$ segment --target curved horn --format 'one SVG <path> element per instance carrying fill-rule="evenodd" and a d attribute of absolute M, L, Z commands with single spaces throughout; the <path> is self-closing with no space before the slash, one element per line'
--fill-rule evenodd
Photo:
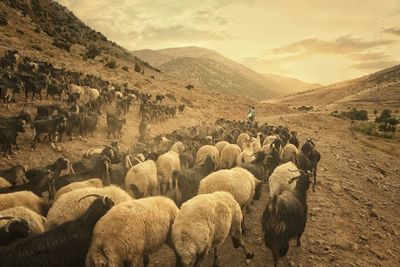
<path fill-rule="evenodd" d="M 111 199 L 106 195 L 105 194 L 102 198 L 103 204 L 107 204 L 106 201 L 107 199 Z"/>
<path fill-rule="evenodd" d="M 5 230 L 8 234 L 9 232 L 9 228 L 12 223 L 16 222 L 20 222 L 23 221 L 19 218 L 14 218 L 10 220 L 9 221 L 6 225 L 5 228 Z"/>
<path fill-rule="evenodd" d="M 15 218 L 16 217 L 8 216 L 3 216 L 5 217 L 1 217 L 0 220 L 11 220 Z"/>
<path fill-rule="evenodd" d="M 95 194 L 90 194 L 83 197 L 78 200 L 78 205 L 80 201 L 86 198 L 91 197 L 102 197 L 104 196 L 99 194 L 93 193 Z"/>

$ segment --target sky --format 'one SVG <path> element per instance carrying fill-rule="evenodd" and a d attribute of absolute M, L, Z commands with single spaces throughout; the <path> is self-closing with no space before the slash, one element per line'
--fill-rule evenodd
<path fill-rule="evenodd" d="M 300 79 L 304 81 L 326 84 L 358 77 L 400 63 L 400 0 L 394 0 L 215 0 L 57 0 L 69 9 L 78 17 L 88 25 L 129 50 L 150 49 L 159 49 L 173 47 L 197 46 L 211 49 L 252 69 L 261 73 L 272 73 Z"/>

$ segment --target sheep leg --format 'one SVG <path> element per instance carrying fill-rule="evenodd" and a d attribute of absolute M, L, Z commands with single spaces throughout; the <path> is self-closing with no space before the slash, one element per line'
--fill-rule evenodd
<path fill-rule="evenodd" d="M 246 255 L 247 260 L 248 259 L 252 259 L 254 256 L 254 254 L 248 250 L 248 249 L 243 240 L 242 236 L 240 236 L 239 240 L 238 238 L 239 244 L 239 245 L 244 251 Z"/>
<path fill-rule="evenodd" d="M 149 262 L 149 257 L 150 256 L 147 255 L 143 256 L 143 265 L 144 267 L 148 266 Z"/>
<path fill-rule="evenodd" d="M 176 263 L 175 266 L 178 267 L 183 267 L 182 259 L 177 252 L 174 252 L 175 254 Z"/>
<path fill-rule="evenodd" d="M 217 267 L 221 266 L 219 264 L 218 256 L 217 247 L 215 247 L 214 250 L 214 260 L 213 267 Z"/>
<path fill-rule="evenodd" d="M 196 259 L 193 266 L 196 267 L 200 267 L 200 265 L 203 261 L 206 255 L 206 253 L 204 252 L 196 256 Z"/>

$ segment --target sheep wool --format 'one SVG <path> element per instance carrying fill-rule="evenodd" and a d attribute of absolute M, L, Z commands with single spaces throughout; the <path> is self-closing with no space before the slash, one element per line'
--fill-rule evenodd
<path fill-rule="evenodd" d="M 47 204 L 43 199 L 36 195 L 32 192 L 28 191 L 20 191 L 16 192 L 3 194 L 0 194 L 0 211 L 8 209 L 14 207 L 19 206 L 23 206 L 39 214 L 45 214 L 47 206 Z"/>
<path fill-rule="evenodd" d="M 219 152 L 220 155 L 220 157 L 223 150 L 229 143 L 230 142 L 224 141 L 220 141 L 216 143 L 215 146 Z"/>
<path fill-rule="evenodd" d="M 282 184 L 283 185 L 288 185 L 289 180 L 300 175 L 300 173 L 297 168 L 295 164 L 291 162 L 287 162 L 287 163 L 281 165 L 276 168 L 275 169 L 271 175 L 269 179 L 270 195 L 271 198 L 278 191 Z M 289 187 L 294 189 L 297 182 L 293 182 L 293 183 L 289 185 Z"/>
<path fill-rule="evenodd" d="M 239 167 L 234 168 L 229 170 L 220 170 L 216 172 L 212 173 L 203 179 L 200 183 L 198 194 L 207 194 L 212 193 L 218 191 L 225 191 L 231 193 L 234 198 L 239 204 L 242 209 L 248 206 L 253 198 L 255 192 L 255 188 L 256 178 L 248 171 L 244 169 Z"/>
<path fill-rule="evenodd" d="M 236 144 L 242 149 L 243 149 L 243 146 L 244 142 L 251 140 L 251 138 L 249 134 L 245 133 L 240 133 L 238 137 L 237 138 Z"/>
<path fill-rule="evenodd" d="M 286 144 L 282 151 L 281 156 L 282 158 L 282 162 L 286 163 L 287 162 L 292 161 L 290 162 L 296 163 L 296 158 L 299 153 L 299 152 L 295 145 L 289 143 L 287 144 Z"/>
<path fill-rule="evenodd" d="M 240 207 L 231 194 L 227 192 L 213 192 L 215 193 L 199 195 L 189 200 L 183 204 L 172 226 L 171 234 L 176 253 L 178 254 L 184 266 L 192 266 L 193 264 L 200 255 L 207 255 L 211 249 L 220 246 L 230 235 L 234 241 L 238 241 L 241 246 L 245 248 L 247 254 L 249 255 L 242 239 L 242 231 L 241 224 L 243 217 Z"/>
<path fill-rule="evenodd" d="M 236 165 L 236 161 L 238 157 L 241 152 L 241 148 L 238 145 L 234 144 L 229 144 L 225 146 L 221 153 L 220 160 L 220 168 L 223 169 L 228 169 L 232 168 Z"/>
<path fill-rule="evenodd" d="M 219 152 L 217 148 L 211 145 L 205 145 L 201 147 L 200 147 L 197 152 L 196 155 L 196 159 L 195 163 L 199 165 L 203 163 L 207 157 L 207 156 L 211 156 L 211 157 L 214 161 L 215 162 L 217 167 L 219 166 Z"/>
<path fill-rule="evenodd" d="M 139 260 L 158 250 L 165 242 L 172 246 L 169 238 L 171 226 L 179 210 L 173 201 L 165 197 L 158 196 L 128 201 L 115 206 L 104 215 L 97 223 L 94 229 L 92 241 L 86 259 L 86 267 L 109 266 L 121 266 L 125 263 L 131 266 Z"/>
<path fill-rule="evenodd" d="M 127 173 L 125 177 L 125 188 L 128 193 L 133 196 L 137 199 L 140 198 L 154 195 L 156 193 L 158 184 L 157 175 L 157 167 L 155 162 L 151 160 L 147 160 L 132 167 Z"/>
<path fill-rule="evenodd" d="M 91 179 L 79 182 L 75 182 L 67 185 L 59 189 L 56 193 L 54 197 L 54 200 L 58 199 L 60 196 L 66 193 L 79 189 L 88 187 L 92 187 L 99 188 L 103 187 L 103 181 L 97 178 L 92 178 L 94 179 Z"/>
<path fill-rule="evenodd" d="M 175 171 L 179 171 L 181 170 L 179 154 L 173 151 L 170 151 L 158 157 L 156 162 L 157 170 L 158 184 L 161 194 L 166 194 L 168 190 L 172 190 L 172 173 Z"/>
<path fill-rule="evenodd" d="M 126 191 L 116 186 L 113 185 L 102 188 L 98 188 L 90 187 L 79 189 L 66 193 L 62 195 L 57 199 L 49 210 L 46 221 L 45 226 L 45 230 L 51 229 L 67 221 L 71 221 L 81 216 L 88 208 L 96 198 L 94 197 L 89 197 L 82 199 L 80 199 L 91 194 L 107 195 L 108 197 L 112 199 L 115 204 L 117 204 L 133 199 Z"/>
<path fill-rule="evenodd" d="M 25 207 L 21 206 L 18 206 L 11 208 L 0 212 L 0 217 L 9 217 L 7 216 L 23 219 L 28 222 L 30 230 L 31 230 L 32 234 L 38 234 L 44 232 L 44 226 L 45 218 L 42 216 Z M 2 220 L 0 222 L 0 227 L 6 226 L 7 222 L 8 221 Z"/>
<path fill-rule="evenodd" d="M 0 178 L 0 188 L 8 188 L 12 187 L 12 184 L 8 182 L 5 178 L 1 177 Z"/>

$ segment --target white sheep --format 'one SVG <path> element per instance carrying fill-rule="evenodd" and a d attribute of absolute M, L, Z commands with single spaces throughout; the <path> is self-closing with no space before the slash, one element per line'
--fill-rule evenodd
<path fill-rule="evenodd" d="M 220 155 L 220 157 L 223 150 L 229 143 L 230 142 L 224 141 L 219 141 L 221 142 L 217 142 L 215 145 L 215 146 L 219 152 Z"/>
<path fill-rule="evenodd" d="M 157 170 L 157 166 L 155 162 L 151 160 L 147 160 L 132 167 L 127 173 L 125 177 L 125 189 L 129 194 L 133 196 L 137 199 L 140 198 L 154 195 L 156 193 L 158 186 Z"/>
<path fill-rule="evenodd" d="M 195 163 L 198 165 L 201 165 L 206 159 L 209 155 L 211 157 L 216 164 L 217 169 L 219 165 L 219 152 L 217 148 L 211 145 L 205 145 L 201 147 L 197 150 Z"/>
<path fill-rule="evenodd" d="M 57 200 L 60 196 L 64 194 L 78 189 L 90 187 L 101 188 L 103 187 L 103 183 L 101 179 L 96 178 L 92 178 L 84 181 L 71 183 L 59 189 L 56 193 L 54 197 L 54 200 Z"/>
<path fill-rule="evenodd" d="M 165 153 L 158 157 L 156 163 L 157 169 L 158 185 L 160 193 L 164 195 L 167 194 L 168 191 L 173 189 L 172 186 L 172 173 L 175 171 L 179 171 L 181 170 L 179 154 L 176 152 L 171 150 L 166 153 Z M 179 148 L 178 148 L 174 150 L 179 150 Z"/>
<path fill-rule="evenodd" d="M 66 193 L 62 195 L 54 202 L 52 206 L 49 210 L 46 220 L 45 227 L 46 230 L 51 229 L 67 221 L 70 221 L 79 217 L 83 214 L 95 199 L 94 197 L 90 197 L 84 198 L 86 196 L 95 194 L 100 195 L 106 195 L 112 199 L 115 204 L 118 204 L 125 201 L 132 200 L 132 197 L 126 192 L 120 188 L 113 185 L 102 188 L 98 188 L 90 187 L 79 189 Z"/>
<path fill-rule="evenodd" d="M 12 208 L 4 210 L 0 212 L 0 217 L 9 217 L 7 216 L 23 219 L 27 221 L 32 234 L 38 234 L 44 232 L 44 227 L 45 217 L 44 217 L 29 209 L 25 207 L 21 206 L 17 206 Z M 7 221 L 1 220 L 0 223 L 0 227 L 2 227 L 7 224 Z"/>
<path fill-rule="evenodd" d="M 163 244 L 167 243 L 172 247 L 169 236 L 171 227 L 179 210 L 173 201 L 165 197 L 158 196 L 125 202 L 115 206 L 110 210 L 99 220 L 94 228 L 92 242 L 86 257 L 86 266 L 90 267 L 107 266 L 111 267 L 124 265 L 124 263 L 130 266 L 138 266 L 138 261 L 143 259 L 144 266 L 147 266 L 149 260 L 148 255 L 160 249 Z"/>
<path fill-rule="evenodd" d="M 261 183 L 255 178 L 253 174 L 246 170 L 240 167 L 236 167 L 229 170 L 221 170 L 212 173 L 203 179 L 200 183 L 199 187 L 198 194 L 206 194 L 218 191 L 226 191 L 232 194 L 235 199 L 239 204 L 242 210 L 248 209 L 250 204 L 253 199 L 259 199 L 261 192 Z"/>
<path fill-rule="evenodd" d="M 0 211 L 8 209 L 14 207 L 19 206 L 23 206 L 41 215 L 45 214 L 48 206 L 48 203 L 34 193 L 30 191 L 20 191 L 16 192 L 3 194 L 0 194 Z"/>
<path fill-rule="evenodd" d="M 286 144 L 282 150 L 281 155 L 282 162 L 285 163 L 290 161 L 294 163 L 298 162 L 297 161 L 297 156 L 299 153 L 299 152 L 296 146 L 292 144 L 288 143 L 289 144 Z"/>
<path fill-rule="evenodd" d="M 179 256 L 177 260 L 185 266 L 193 266 L 194 263 L 200 264 L 211 249 L 214 249 L 214 266 L 219 266 L 217 248 L 224 243 L 227 238 L 231 237 L 235 248 L 241 246 L 244 250 L 248 259 L 252 258 L 253 254 L 248 251 L 242 237 L 242 224 L 243 216 L 239 205 L 230 193 L 226 192 L 215 192 L 211 194 L 198 195 L 183 204 L 172 226 L 171 234 L 176 254 Z"/>
<path fill-rule="evenodd" d="M 243 143 L 250 140 L 251 138 L 249 134 L 245 133 L 240 133 L 238 137 L 237 138 L 236 143 L 242 150 L 243 148 Z"/>
<path fill-rule="evenodd" d="M 280 137 L 276 135 L 269 135 L 271 136 L 267 136 L 264 140 L 262 145 L 263 147 L 266 146 L 270 145 L 272 143 L 277 139 Z"/>
<path fill-rule="evenodd" d="M 179 154 L 183 153 L 183 151 L 184 153 L 186 149 L 184 144 L 181 142 L 175 142 L 172 146 L 170 150 L 171 151 L 173 151 Z"/>
<path fill-rule="evenodd" d="M 242 145 L 242 152 L 237 156 L 236 163 L 237 166 L 242 166 L 253 161 L 255 159 L 254 155 L 253 144 L 254 144 L 252 140 L 250 139 L 251 140 L 244 141 Z"/>
<path fill-rule="evenodd" d="M 227 144 L 223 149 L 221 153 L 220 160 L 220 168 L 223 169 L 228 169 L 233 168 L 236 164 L 236 160 L 240 153 L 241 153 L 241 149 L 238 145 L 234 144 Z"/>
<path fill-rule="evenodd" d="M 300 176 L 300 171 L 299 173 L 298 169 L 295 164 L 291 162 L 288 162 L 281 165 L 276 168 L 275 169 L 269 178 L 270 197 L 272 197 L 279 189 L 282 185 L 288 185 L 289 180 L 295 177 Z M 294 189 L 297 182 L 293 182 L 288 186 Z"/>
<path fill-rule="evenodd" d="M 0 177 L 0 188 L 8 188 L 12 187 L 12 184 L 5 179 L 6 178 Z"/>

